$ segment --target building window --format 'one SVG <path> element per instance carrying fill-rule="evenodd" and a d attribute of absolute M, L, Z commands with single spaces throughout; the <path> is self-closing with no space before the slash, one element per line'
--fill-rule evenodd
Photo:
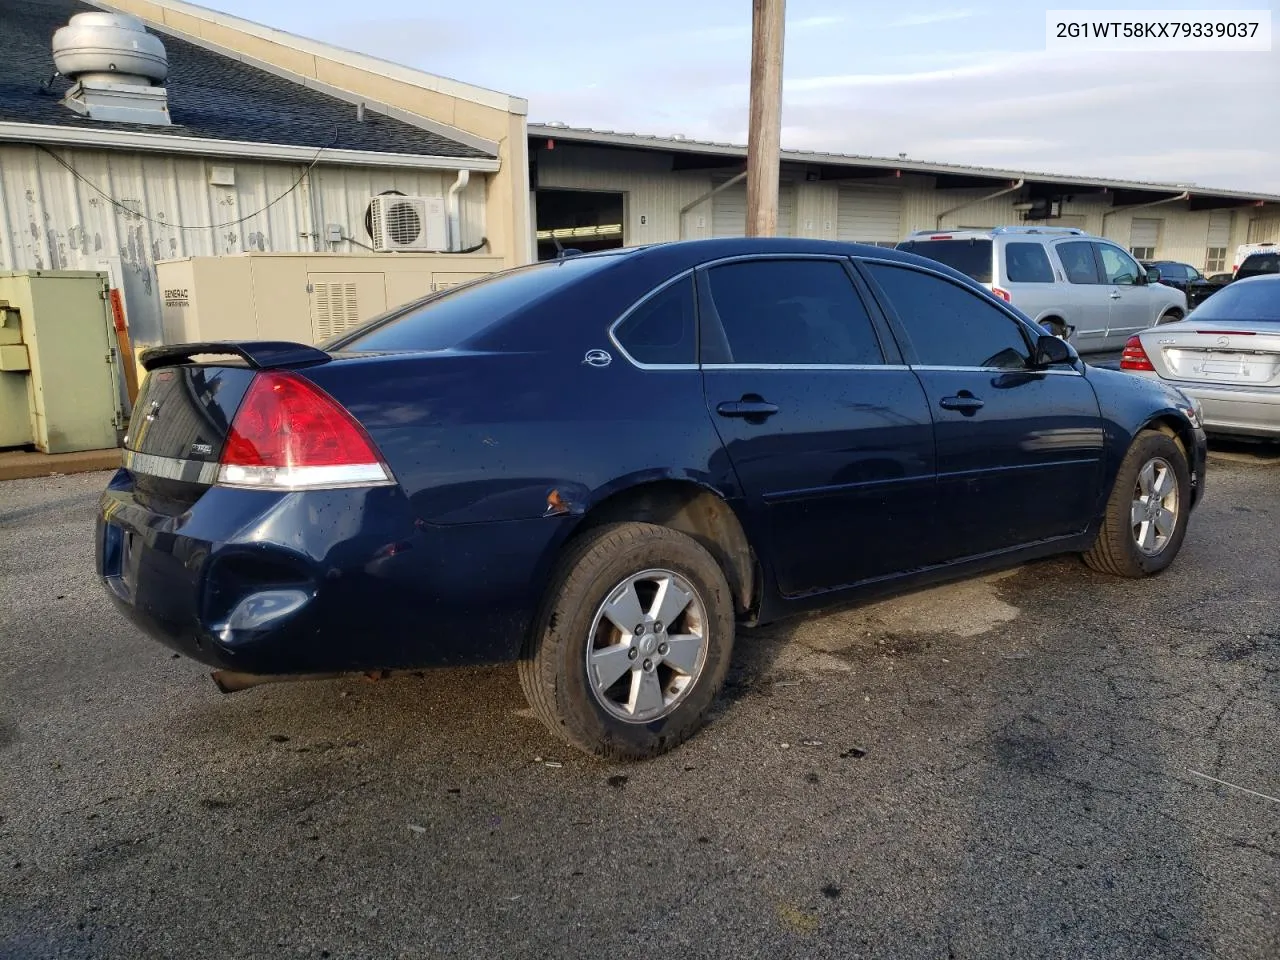
<path fill-rule="evenodd" d="M 1209 247 L 1206 254 L 1205 269 L 1206 273 L 1224 272 L 1225 266 L 1227 252 L 1227 247 Z"/>
<path fill-rule="evenodd" d="M 1155 259 L 1157 249 L 1153 246 L 1135 246 L 1130 248 L 1130 251 L 1137 260 L 1151 260 Z"/>

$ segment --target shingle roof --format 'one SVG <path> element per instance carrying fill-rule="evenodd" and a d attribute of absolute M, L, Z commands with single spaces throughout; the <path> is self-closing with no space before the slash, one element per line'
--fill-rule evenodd
<path fill-rule="evenodd" d="M 171 126 L 106 123 L 81 116 L 58 102 L 71 84 L 61 77 L 45 88 L 54 72 L 51 48 L 52 34 L 75 14 L 100 9 L 75 0 L 0 0 L 0 36 L 4 41 L 0 64 L 0 121 L 103 130 L 108 129 L 232 141 L 455 158 L 483 158 L 493 154 L 366 108 L 363 122 L 358 122 L 354 105 L 147 26 L 163 40 L 169 58 L 168 98 Z"/>

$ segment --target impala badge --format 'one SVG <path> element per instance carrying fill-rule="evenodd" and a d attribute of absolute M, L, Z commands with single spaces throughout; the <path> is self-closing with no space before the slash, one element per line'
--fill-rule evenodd
<path fill-rule="evenodd" d="M 583 362 L 586 365 L 601 368 L 609 366 L 612 361 L 612 357 L 607 351 L 600 349 L 593 349 L 586 352 Z"/>

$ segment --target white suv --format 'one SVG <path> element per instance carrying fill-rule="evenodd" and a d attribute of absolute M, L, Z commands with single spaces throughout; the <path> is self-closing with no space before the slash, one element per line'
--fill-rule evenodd
<path fill-rule="evenodd" d="M 1129 337 L 1156 324 L 1182 319 L 1188 311 L 1185 293 L 1152 279 L 1129 253 L 1109 240 L 1091 236 L 1076 228 L 1007 226 L 984 230 L 916 231 L 896 247 L 941 262 L 987 286 L 996 296 L 1013 304 L 1050 332 L 1071 341 L 1080 353 L 1121 349 Z"/>

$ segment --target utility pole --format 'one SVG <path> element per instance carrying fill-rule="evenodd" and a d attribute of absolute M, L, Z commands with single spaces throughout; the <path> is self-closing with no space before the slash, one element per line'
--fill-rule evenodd
<path fill-rule="evenodd" d="M 772 236 L 776 234 L 780 159 L 780 133 L 785 11 L 785 0 L 753 0 L 753 16 L 747 173 L 747 213 L 746 232 L 748 236 Z"/>

